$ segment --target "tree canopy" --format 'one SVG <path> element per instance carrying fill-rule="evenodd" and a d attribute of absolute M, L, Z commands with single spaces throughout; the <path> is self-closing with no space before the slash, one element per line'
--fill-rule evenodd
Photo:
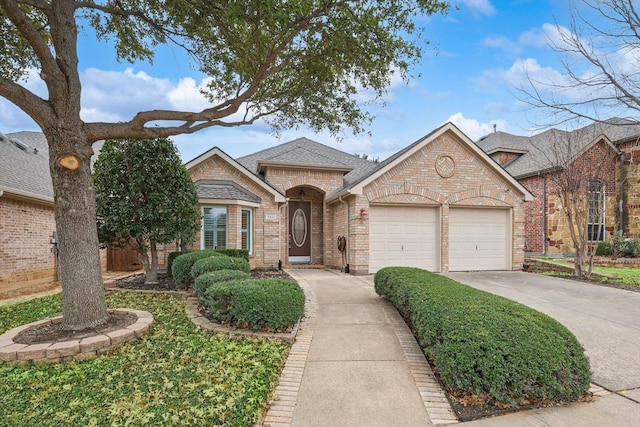
<path fill-rule="evenodd" d="M 436 0 L 140 0 L 107 0 L 85 1 L 63 0 L 0 0 L 0 95 L 19 107 L 39 125 L 48 141 L 60 254 L 60 271 L 63 284 L 63 325 L 73 330 L 104 324 L 108 317 L 104 299 L 95 220 L 95 199 L 90 162 L 93 142 L 105 139 L 153 139 L 194 132 L 207 127 L 249 125 L 262 118 L 276 130 L 307 123 L 314 130 L 327 129 L 335 134 L 346 127 L 360 133 L 371 118 L 358 95 L 362 92 L 372 93 L 372 100 L 381 100 L 394 72 L 406 79 L 426 46 L 420 19 L 431 14 L 448 11 L 448 3 Z M 195 69 L 211 77 L 205 94 L 212 104 L 202 111 L 145 110 L 120 123 L 85 122 L 80 115 L 82 90 L 79 67 L 78 38 L 83 27 L 93 27 L 99 41 L 113 45 L 116 59 L 126 61 L 152 61 L 158 46 L 166 44 L 186 50 Z M 42 98 L 22 85 L 20 79 L 36 69 L 46 86 L 47 96 Z"/>
<path fill-rule="evenodd" d="M 147 283 L 157 283 L 157 269 L 158 265 L 157 244 L 165 244 L 177 240 L 187 243 L 192 240 L 199 228 L 200 215 L 195 187 L 172 142 L 168 139 L 161 138 L 152 140 L 106 140 L 94 167 L 94 177 L 96 192 L 96 208 L 99 242 L 119 247 L 130 245 L 137 251 L 145 269 Z"/>
<path fill-rule="evenodd" d="M 77 81 L 76 27 L 89 25 L 94 28 L 99 40 L 113 42 L 117 59 L 132 62 L 137 60 L 152 61 L 158 44 L 174 44 L 186 50 L 197 70 L 211 77 L 205 94 L 212 104 L 211 108 L 198 112 L 153 110 L 142 111 L 124 123 L 91 123 L 84 126 L 89 142 L 107 138 L 153 138 L 193 132 L 209 126 L 233 126 L 252 123 L 262 117 L 275 129 L 285 129 L 304 122 L 315 130 L 326 129 L 336 132 L 345 126 L 359 132 L 371 117 L 361 106 L 356 95 L 363 90 L 372 90 L 375 99 L 383 94 L 394 72 L 406 78 L 412 64 L 419 60 L 425 45 L 421 37 L 422 28 L 415 23 L 420 16 L 447 11 L 447 2 L 431 0 L 340 1 L 330 0 L 157 1 L 116 0 L 89 2 L 62 0 L 53 2 L 0 0 L 3 22 L 0 34 L 5 43 L 0 55 L 0 94 L 24 110 L 40 124 L 54 118 L 49 116 L 58 94 L 51 89 L 65 87 L 69 78 Z M 36 67 L 49 88 L 50 100 L 41 99 L 15 83 L 31 69 Z M 171 125 L 157 126 L 159 120 L 169 121 Z"/>

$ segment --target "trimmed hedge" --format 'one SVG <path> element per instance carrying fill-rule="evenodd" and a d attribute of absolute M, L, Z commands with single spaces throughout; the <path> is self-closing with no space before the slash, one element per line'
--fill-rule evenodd
<path fill-rule="evenodd" d="M 238 270 L 219 270 L 205 273 L 196 278 L 194 282 L 194 289 L 199 300 L 201 302 L 206 289 L 215 283 L 220 282 L 237 281 L 250 279 L 251 277 L 250 273 Z"/>
<path fill-rule="evenodd" d="M 230 257 L 240 258 L 244 258 L 245 260 L 249 261 L 249 251 L 245 249 L 232 249 L 229 248 L 225 249 L 216 249 L 216 252 L 226 255 Z"/>
<path fill-rule="evenodd" d="M 451 390 L 483 395 L 500 403 L 514 406 L 539 403 L 543 401 L 574 401 L 589 389 L 591 373 L 588 360 L 575 336 L 561 324 L 548 316 L 516 302 L 475 289 L 434 273 L 414 268 L 388 267 L 377 272 L 374 279 L 376 292 L 391 301 L 414 329 L 421 347 L 445 385 Z"/>
<path fill-rule="evenodd" d="M 173 261 L 171 269 L 174 282 L 177 288 L 189 288 L 193 286 L 193 279 L 191 275 L 191 269 L 196 261 L 202 259 L 217 256 L 223 257 L 224 255 L 214 250 L 200 250 L 198 251 L 193 251 L 184 253 L 176 257 Z"/>
<path fill-rule="evenodd" d="M 282 279 L 260 279 L 252 280 L 213 283 L 205 291 L 202 300 L 202 304 L 209 309 L 211 315 L 217 320 L 223 322 L 232 321 L 241 325 L 246 324 L 250 329 L 257 330 L 265 328 L 272 330 L 282 330 L 295 324 L 303 314 L 305 301 L 304 293 L 295 281 Z"/>
<path fill-rule="evenodd" d="M 190 271 L 191 276 L 193 280 L 197 279 L 200 276 L 205 273 L 222 270 L 237 270 L 249 273 L 250 269 L 249 263 L 246 259 L 226 256 L 220 256 L 216 256 L 200 259 L 195 262 Z"/>

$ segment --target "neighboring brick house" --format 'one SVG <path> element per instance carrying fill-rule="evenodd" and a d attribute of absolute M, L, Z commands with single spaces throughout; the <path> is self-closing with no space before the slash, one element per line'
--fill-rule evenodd
<path fill-rule="evenodd" d="M 553 254 L 569 254 L 573 252 L 573 244 L 558 194 L 557 180 L 559 167 L 568 163 L 567 158 L 576 164 L 590 164 L 593 170 L 599 170 L 598 178 L 585 183 L 585 203 L 589 202 L 588 231 L 591 241 L 607 240 L 617 233 L 627 236 L 640 234 L 640 168 L 640 153 L 638 141 L 640 134 L 640 123 L 615 118 L 599 123 L 595 123 L 573 131 L 551 129 L 529 137 L 519 136 L 497 131 L 480 139 L 476 144 L 502 166 L 536 197 L 535 201 L 525 206 L 526 217 L 525 222 L 526 237 L 525 250 L 532 253 Z M 592 214 L 600 210 L 604 215 Z"/>
<path fill-rule="evenodd" d="M 6 135 L 0 133 L 0 286 L 25 281 L 50 278 L 54 278 L 55 258 L 51 251 L 50 239 L 55 228 L 53 201 L 53 192 L 48 165 L 48 148 L 42 134 L 37 132 L 20 132 Z"/>
<path fill-rule="evenodd" d="M 447 123 L 381 163 L 375 163 L 304 138 L 298 139 L 234 160 L 217 146 L 185 164 L 197 188 L 203 215 L 203 225 L 194 248 L 245 248 L 249 250 L 251 267 L 272 268 L 282 265 L 308 264 L 337 268 L 348 268 L 354 274 L 372 273 L 385 266 L 416 266 L 440 272 L 471 270 L 521 270 L 524 259 L 524 204 L 534 199 L 532 195 L 452 124 Z M 339 252 L 337 242 L 342 235 L 347 241 L 345 252 Z"/>
<path fill-rule="evenodd" d="M 19 132 L 0 135 L 0 286 L 37 280 L 55 279 L 55 257 L 52 251 L 51 238 L 56 229 L 53 202 L 53 192 L 48 162 L 48 147 L 44 135 L 39 132 Z"/>

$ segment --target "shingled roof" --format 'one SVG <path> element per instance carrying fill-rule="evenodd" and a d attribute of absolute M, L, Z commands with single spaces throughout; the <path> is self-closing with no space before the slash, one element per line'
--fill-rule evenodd
<path fill-rule="evenodd" d="M 48 148 L 46 140 L 43 134 L 39 132 L 15 132 L 0 136 L 0 190 L 21 196 L 38 199 L 49 202 L 53 202 L 53 191 L 48 162 Z"/>
<path fill-rule="evenodd" d="M 494 132 L 482 138 L 475 143 L 489 155 L 499 152 L 520 154 L 517 158 L 504 165 L 505 169 L 516 178 L 522 178 L 546 171 L 553 167 L 549 152 L 553 153 L 560 146 L 571 144 L 571 150 L 575 153 L 580 153 L 601 137 L 605 137 L 610 141 L 615 144 L 634 136 L 640 136 L 640 123 L 621 118 L 613 118 L 602 122 L 594 123 L 573 131 L 567 131 L 553 128 L 529 137 L 515 135 L 502 132 Z"/>
<path fill-rule="evenodd" d="M 270 164 L 277 164 L 295 166 L 302 166 L 342 170 L 346 173 L 344 177 L 345 188 L 350 183 L 359 180 L 368 175 L 377 168 L 378 164 L 364 159 L 355 155 L 344 152 L 306 138 L 299 138 L 292 141 L 251 154 L 237 159 L 238 162 L 254 173 L 259 174 L 261 165 Z"/>
<path fill-rule="evenodd" d="M 220 180 L 199 180 L 194 182 L 199 199 L 237 200 L 241 200 L 256 203 L 261 203 L 261 198 L 240 186 L 240 185 L 232 181 Z"/>

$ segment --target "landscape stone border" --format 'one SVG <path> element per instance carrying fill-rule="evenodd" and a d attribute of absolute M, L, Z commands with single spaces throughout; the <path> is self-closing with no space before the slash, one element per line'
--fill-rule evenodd
<path fill-rule="evenodd" d="M 27 330 L 40 326 L 54 324 L 62 322 L 62 315 L 34 322 L 11 329 L 0 336 L 0 361 L 4 363 L 55 363 L 68 360 L 81 360 L 90 359 L 109 352 L 125 343 L 140 337 L 149 331 L 154 321 L 153 315 L 145 311 L 132 309 L 120 308 L 108 310 L 110 313 L 117 312 L 133 314 L 137 316 L 137 320 L 127 327 L 106 333 L 84 338 L 66 341 L 34 344 L 29 345 L 14 342 L 14 338 L 19 334 Z"/>
<path fill-rule="evenodd" d="M 265 332 L 255 331 L 222 325 L 211 321 L 202 315 L 199 311 L 197 297 L 190 296 L 185 299 L 185 311 L 187 315 L 197 328 L 213 333 L 226 335 L 230 337 L 237 336 L 250 336 L 268 339 L 277 339 L 292 344 L 295 342 L 300 323 L 300 319 L 296 324 L 292 331 L 287 333 Z"/>

